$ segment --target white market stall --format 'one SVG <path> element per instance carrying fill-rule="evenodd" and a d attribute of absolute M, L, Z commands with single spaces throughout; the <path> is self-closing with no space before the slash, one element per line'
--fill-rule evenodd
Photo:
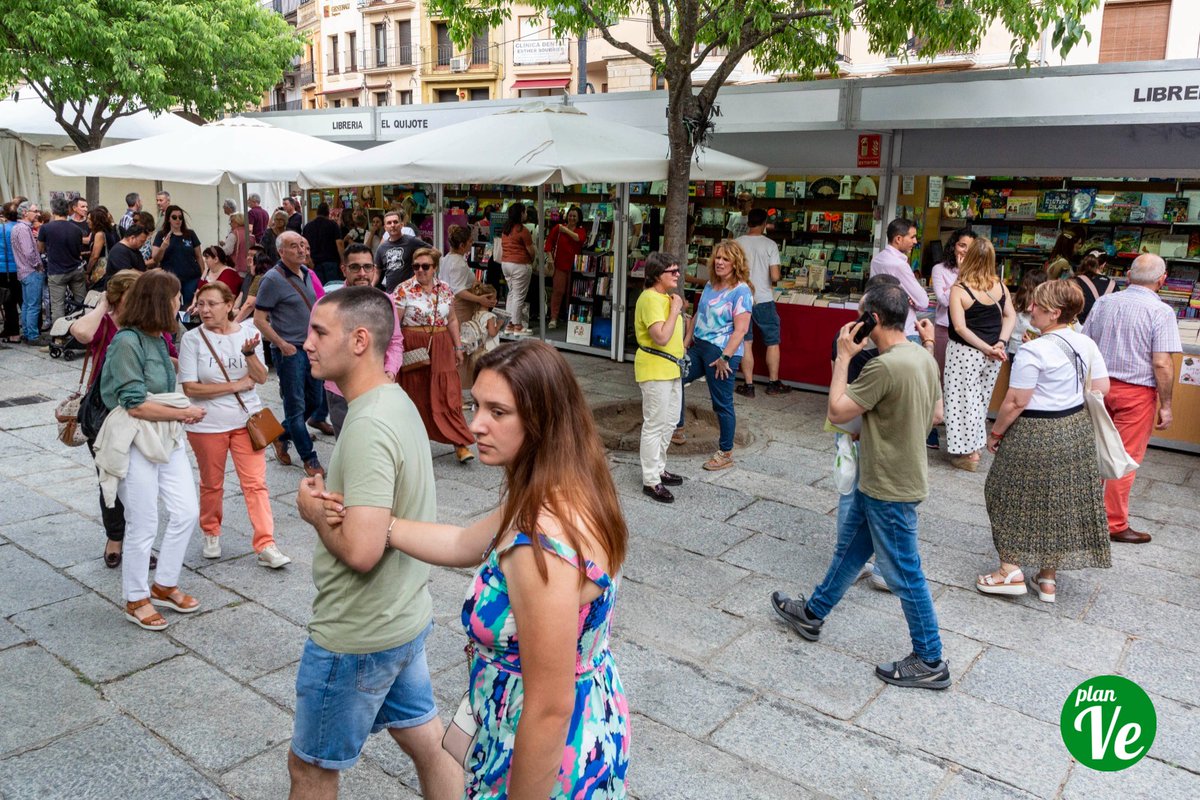
<path fill-rule="evenodd" d="M 619 183 L 614 243 L 627 241 L 629 198 L 626 183 L 634 181 L 662 181 L 668 177 L 669 147 L 666 136 L 609 120 L 595 118 L 568 104 L 531 103 L 389 143 L 302 171 L 299 182 L 305 189 L 385 182 L 420 182 L 436 184 L 435 241 L 442 242 L 441 185 L 449 183 L 507 184 L 538 187 L 538 218 L 544 221 L 545 185 L 549 183 L 568 185 L 595 183 Z M 705 148 L 692 163 L 693 180 L 757 180 L 766 174 L 766 166 Z M 627 247 L 617 247 L 612 294 L 616 325 L 607 354 L 618 360 L 623 357 L 626 285 L 629 276 Z M 539 334 L 545 339 L 545 306 L 539 315 Z M 540 225 L 537 246 L 539 260 L 544 258 Z M 596 353 L 595 347 L 579 345 L 577 349 Z"/>

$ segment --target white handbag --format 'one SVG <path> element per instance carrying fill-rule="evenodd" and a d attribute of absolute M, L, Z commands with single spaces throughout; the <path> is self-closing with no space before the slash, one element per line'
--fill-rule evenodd
<path fill-rule="evenodd" d="M 1091 389 L 1091 367 L 1088 363 L 1085 376 L 1080 366 L 1082 359 L 1072 346 L 1060 336 L 1055 336 L 1073 355 L 1082 384 L 1084 404 L 1090 418 L 1095 435 L 1097 456 L 1101 478 L 1108 480 L 1123 478 L 1136 470 L 1140 466 L 1127 452 L 1119 434 L 1105 406 L 1103 395 L 1098 391 Z"/>

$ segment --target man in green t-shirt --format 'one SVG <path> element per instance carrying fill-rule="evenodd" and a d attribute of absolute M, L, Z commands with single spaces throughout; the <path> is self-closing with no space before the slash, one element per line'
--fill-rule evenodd
<path fill-rule="evenodd" d="M 816 641 L 826 617 L 858 577 L 871 554 L 888 587 L 901 600 L 914 650 L 906 658 L 876 666 L 878 678 L 896 686 L 944 689 L 951 683 L 947 661 L 942 659 L 942 647 L 931 595 L 922 569 L 917 544 L 917 505 L 928 496 L 926 433 L 942 420 L 943 406 L 936 362 L 925 348 L 907 340 L 904 330 L 909 304 L 903 288 L 885 284 L 868 290 L 860 307 L 877 322 L 870 335 L 880 354 L 865 365 L 855 383 L 847 384 L 849 363 L 867 344 L 853 339 L 862 322 L 848 323 L 840 332 L 826 415 L 835 426 L 862 416 L 858 481 L 849 507 L 839 514 L 838 542 L 826 576 L 807 601 L 802 595 L 794 599 L 776 591 L 771 598 L 776 613 L 805 639 Z"/>
<path fill-rule="evenodd" d="M 298 495 L 299 514 L 316 529 L 319 539 L 312 561 L 317 593 L 298 675 L 294 733 L 288 760 L 294 798 L 336 798 L 339 772 L 354 765 L 369 735 L 385 729 L 413 759 L 425 798 L 460 798 L 463 784 L 461 767 L 439 746 L 444 729 L 437 715 L 423 643 L 432 628 L 432 608 L 427 586 L 429 566 L 387 547 L 391 518 L 436 521 L 436 498 L 429 444 L 418 412 L 406 394 L 384 372 L 384 356 L 394 328 L 395 311 L 389 298 L 376 288 L 347 287 L 325 296 L 314 308 L 305 347 L 315 378 L 334 381 L 349 406 L 328 470 L 328 492 L 344 495 L 345 517 L 336 529 L 326 522 L 323 496 L 327 487 L 319 474 L 303 480 Z"/>

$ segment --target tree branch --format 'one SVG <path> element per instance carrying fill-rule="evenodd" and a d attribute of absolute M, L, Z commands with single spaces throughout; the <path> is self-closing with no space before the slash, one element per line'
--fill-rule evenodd
<path fill-rule="evenodd" d="M 584 2 L 579 6 L 600 32 L 602 38 L 609 44 L 614 47 L 630 54 L 653 67 L 657 66 L 655 57 L 625 42 L 618 40 L 612 35 L 604 21 L 594 10 L 590 3 Z"/>
<path fill-rule="evenodd" d="M 647 0 L 650 11 L 650 24 L 656 40 L 662 44 L 666 50 L 671 51 L 677 47 L 675 40 L 669 30 L 669 9 L 666 8 L 668 0 L 661 3 L 657 0 Z"/>

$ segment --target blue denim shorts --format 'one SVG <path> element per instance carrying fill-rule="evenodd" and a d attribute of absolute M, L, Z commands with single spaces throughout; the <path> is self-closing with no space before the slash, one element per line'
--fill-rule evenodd
<path fill-rule="evenodd" d="M 424 643 L 433 626 L 431 622 L 416 639 L 398 647 L 370 654 L 341 654 L 324 649 L 308 638 L 305 644 L 296 682 L 297 701 L 291 750 L 303 761 L 328 770 L 344 770 L 355 764 L 369 735 L 387 728 L 409 728 L 421 725 L 435 718 L 437 711 L 427 664 Z"/>
<path fill-rule="evenodd" d="M 754 304 L 752 308 L 752 323 L 745 337 L 746 342 L 752 341 L 754 337 L 754 328 L 757 327 L 761 333 L 764 344 L 768 346 L 779 345 L 781 340 L 780 329 L 780 321 L 775 302 L 770 301 L 762 303 Z"/>

